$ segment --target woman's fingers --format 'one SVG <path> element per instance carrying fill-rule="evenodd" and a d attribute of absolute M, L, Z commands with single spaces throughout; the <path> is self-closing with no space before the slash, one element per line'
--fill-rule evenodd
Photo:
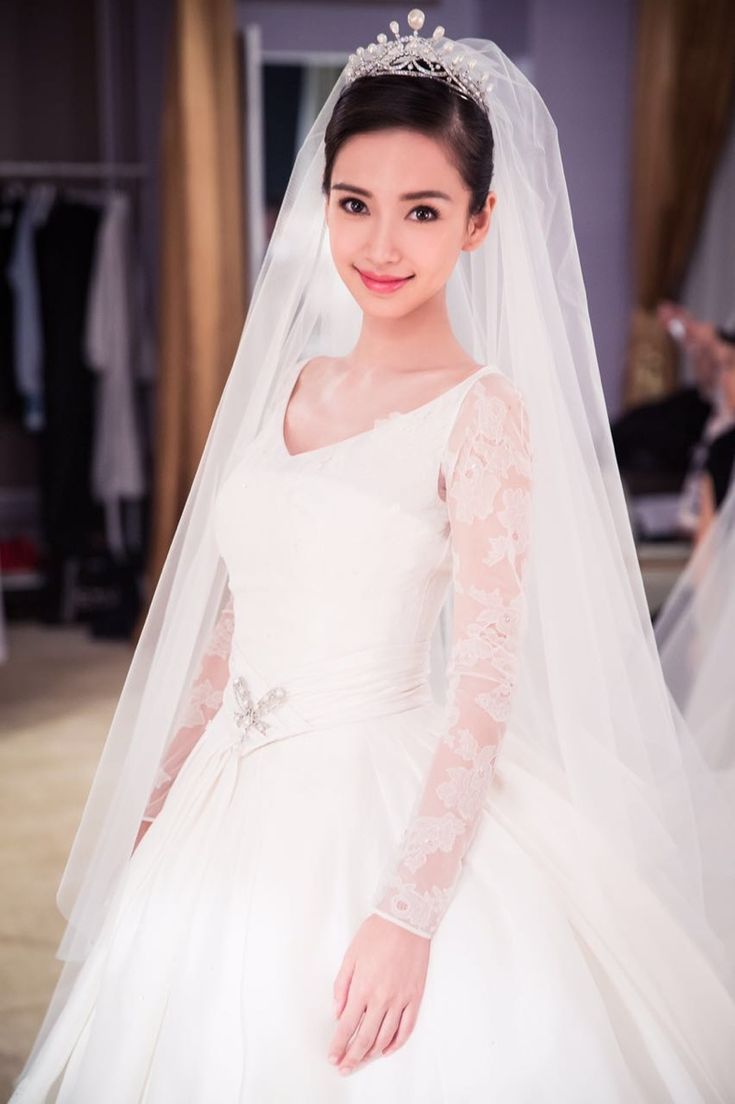
<path fill-rule="evenodd" d="M 418 1009 L 418 1002 L 411 1001 L 403 1009 L 397 1031 L 393 1039 L 386 1048 L 381 1051 L 384 1056 L 392 1053 L 403 1045 L 411 1035 L 417 1019 Z"/>
<path fill-rule="evenodd" d="M 386 1013 L 381 1024 L 374 1043 L 370 1050 L 365 1053 L 364 1060 L 368 1061 L 381 1055 L 395 1037 L 402 1016 L 403 1008 L 399 1003 L 390 1007 Z"/>
<path fill-rule="evenodd" d="M 361 1061 L 351 1065 L 351 1071 L 355 1070 L 382 1056 L 386 1056 L 398 1049 L 407 1041 L 411 1034 L 417 1018 L 417 1004 L 403 1006 L 397 1003 L 387 1010 L 384 1016 L 373 1045 L 365 1053 Z M 347 1055 L 345 1061 L 339 1069 L 346 1068 Z"/>
<path fill-rule="evenodd" d="M 342 1013 L 349 991 L 354 970 L 355 963 L 351 956 L 347 953 L 344 958 L 342 964 L 333 984 L 333 992 L 335 1017 L 339 1017 Z"/>
<path fill-rule="evenodd" d="M 349 993 L 346 1005 L 340 1016 L 335 1034 L 329 1049 L 329 1060 L 337 1065 L 342 1060 L 349 1042 L 357 1029 L 366 1007 L 364 999 L 358 996 L 353 985 Z"/>
<path fill-rule="evenodd" d="M 388 1010 L 386 1006 L 373 1003 L 368 1005 L 359 1023 L 356 1031 L 348 1044 L 343 1058 L 339 1065 L 340 1070 L 353 1070 L 363 1059 L 374 1044 L 384 1018 Z"/>

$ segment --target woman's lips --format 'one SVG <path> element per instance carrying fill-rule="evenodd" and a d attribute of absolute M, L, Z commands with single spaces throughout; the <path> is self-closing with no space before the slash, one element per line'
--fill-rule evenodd
<path fill-rule="evenodd" d="M 412 276 L 397 279 L 387 278 L 379 278 L 357 269 L 365 286 L 374 291 L 383 292 L 392 292 L 403 286 Z"/>

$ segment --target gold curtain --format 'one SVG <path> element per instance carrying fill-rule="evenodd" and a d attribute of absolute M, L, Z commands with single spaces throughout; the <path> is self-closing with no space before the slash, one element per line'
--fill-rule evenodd
<path fill-rule="evenodd" d="M 735 99 L 735 4 L 730 0 L 639 0 L 634 102 L 633 160 L 633 197 L 632 206 L 636 299 L 630 330 L 624 400 L 626 407 L 666 394 L 676 386 L 676 358 L 673 343 L 657 324 L 653 310 L 661 298 L 677 298 L 698 234 L 711 180 L 723 147 Z"/>
<path fill-rule="evenodd" d="M 206 442 L 216 407 L 235 355 L 245 315 L 245 258 L 241 118 L 234 0 L 175 0 L 166 76 L 161 149 L 161 248 L 158 345 L 159 372 L 156 395 L 151 543 L 147 574 L 148 598 L 152 595 Z"/>

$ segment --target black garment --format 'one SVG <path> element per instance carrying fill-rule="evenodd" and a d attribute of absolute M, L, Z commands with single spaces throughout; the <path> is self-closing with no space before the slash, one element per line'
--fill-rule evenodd
<path fill-rule="evenodd" d="M 692 458 L 692 453 L 701 438 L 706 422 L 712 411 L 712 404 L 702 396 L 696 387 L 688 386 L 663 399 L 641 405 L 622 415 L 612 425 L 612 435 L 618 464 L 632 491 L 668 491 L 675 492 L 681 489 Z"/>
<path fill-rule="evenodd" d="M 18 197 L 10 198 L 4 197 L 0 202 L 0 413 L 17 421 L 21 421 L 23 410 L 23 397 L 18 389 L 15 373 L 15 320 L 14 291 L 7 276 L 7 270 L 15 244 L 19 220 L 23 207 L 23 200 Z"/>
<path fill-rule="evenodd" d="M 46 618 L 50 621 L 64 620 L 62 609 L 67 576 L 66 561 L 83 553 L 96 523 L 90 476 L 93 436 L 95 377 L 84 357 L 83 346 L 90 278 L 101 212 L 97 206 L 57 196 L 45 223 L 36 230 L 35 243 L 38 268 L 44 352 L 43 370 L 46 424 L 40 436 L 42 525 L 48 559 L 45 568 L 47 580 Z"/>
<path fill-rule="evenodd" d="M 732 479 L 735 466 L 735 427 L 719 435 L 711 442 L 705 462 L 704 467 L 713 480 L 716 508 L 720 507 L 725 498 Z"/>

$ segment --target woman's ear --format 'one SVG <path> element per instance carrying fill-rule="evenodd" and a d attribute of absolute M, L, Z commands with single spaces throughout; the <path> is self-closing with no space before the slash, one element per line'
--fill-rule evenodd
<path fill-rule="evenodd" d="M 470 217 L 470 223 L 463 247 L 464 250 L 469 251 L 476 249 L 484 240 L 490 228 L 492 213 L 497 197 L 494 192 L 489 191 L 484 204 L 480 211 Z"/>

